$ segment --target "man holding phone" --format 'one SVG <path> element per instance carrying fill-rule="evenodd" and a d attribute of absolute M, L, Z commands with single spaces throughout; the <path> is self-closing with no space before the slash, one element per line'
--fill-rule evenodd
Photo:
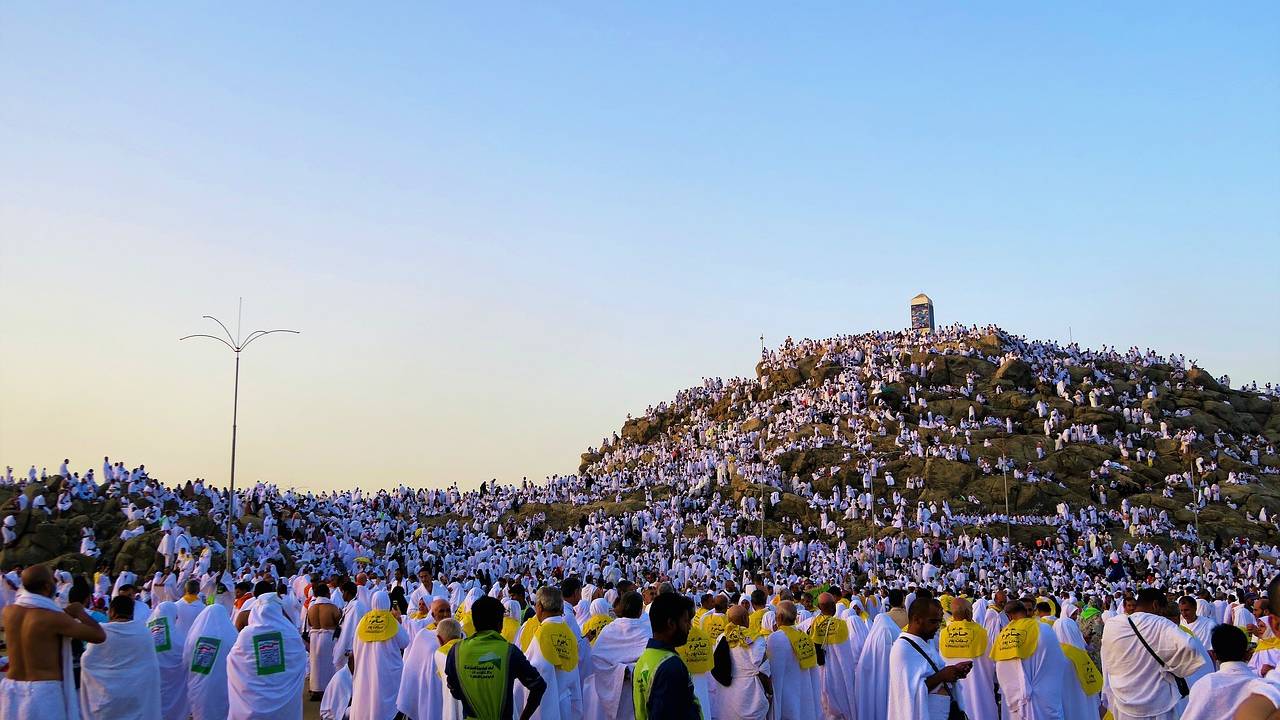
<path fill-rule="evenodd" d="M 931 641 L 938 632 L 943 620 L 942 607 L 938 600 L 931 598 L 916 598 L 909 608 L 906 628 L 894 643 L 890 655 L 888 720 L 914 720 L 922 717 L 931 720 L 945 720 L 964 717 L 962 700 L 955 688 L 955 683 L 965 678 L 973 667 L 972 661 L 964 661 L 948 665 L 933 647 Z"/>

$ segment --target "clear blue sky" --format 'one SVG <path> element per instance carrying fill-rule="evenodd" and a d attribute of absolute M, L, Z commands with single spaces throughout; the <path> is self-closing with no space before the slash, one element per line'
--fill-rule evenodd
<path fill-rule="evenodd" d="M 1032 336 L 1177 350 L 1234 379 L 1280 380 L 1280 7 L 1274 3 L 909 5 L 643 4 L 332 5 L 49 3 L 7 3 L 0 16 L 0 464 L 89 465 L 109 453 L 171 480 L 226 477 L 231 359 L 216 346 L 176 342 L 208 313 L 233 318 L 238 296 L 246 296 L 245 327 L 296 326 L 303 336 L 266 338 L 244 355 L 240 476 L 316 488 L 513 480 L 575 469 L 579 453 L 643 408 L 709 376 L 750 373 L 762 332 L 768 340 L 902 327 L 915 292 L 933 296 L 941 322 L 995 323 Z"/>

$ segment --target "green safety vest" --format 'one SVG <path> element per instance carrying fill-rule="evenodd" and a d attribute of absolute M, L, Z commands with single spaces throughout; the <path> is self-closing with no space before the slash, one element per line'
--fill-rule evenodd
<path fill-rule="evenodd" d="M 505 698 L 511 645 L 497 632 L 487 631 L 458 642 L 453 649 L 455 656 L 455 668 L 461 688 L 473 715 L 467 715 L 467 719 L 484 720 L 500 720 Z"/>
<path fill-rule="evenodd" d="M 652 648 L 646 648 L 635 663 L 633 678 L 633 701 L 635 716 L 635 720 L 649 720 L 649 710 L 648 703 L 651 695 L 653 679 L 660 665 L 669 659 L 680 657 L 674 652 Z M 694 703 L 699 707 L 699 715 L 705 718 L 704 712 L 698 703 L 695 696 Z M 688 677 L 691 686 L 692 678 Z M 689 676 L 686 668 L 685 675 Z M 680 666 L 684 668 L 683 661 Z"/>

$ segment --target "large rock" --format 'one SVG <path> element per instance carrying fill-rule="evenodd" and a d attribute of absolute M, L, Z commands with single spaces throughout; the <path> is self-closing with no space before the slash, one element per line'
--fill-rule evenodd
<path fill-rule="evenodd" d="M 993 375 L 993 379 L 997 381 L 1007 381 L 1020 388 L 1032 388 L 1036 384 L 1030 365 L 1018 358 L 1010 358 L 1003 362 Z"/>

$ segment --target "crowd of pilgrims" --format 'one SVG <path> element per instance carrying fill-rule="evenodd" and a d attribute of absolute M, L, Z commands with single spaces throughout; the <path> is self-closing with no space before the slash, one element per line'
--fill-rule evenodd
<path fill-rule="evenodd" d="M 80 553 L 102 561 L 93 579 L 58 571 L 56 598 L 65 605 L 73 595 L 101 613 L 122 591 L 137 603 L 134 619 L 164 623 L 173 659 L 159 652 L 160 704 L 164 718 L 247 717 L 292 716 L 305 677 L 327 716 L 388 720 L 399 711 L 416 720 L 459 716 L 432 663 L 436 647 L 466 633 L 469 605 L 486 594 L 502 601 L 510 617 L 505 634 L 524 649 L 551 687 L 537 718 L 632 717 L 624 686 L 645 632 L 645 607 L 664 589 L 695 599 L 704 649 L 732 652 L 691 662 L 704 718 L 884 718 L 890 692 L 889 649 L 916 598 L 940 597 L 948 622 L 976 621 L 988 639 L 971 674 L 952 687 L 974 718 L 1098 717 L 1100 708 L 1126 718 L 1112 694 L 1102 629 L 1110 617 L 1127 617 L 1143 588 L 1165 588 L 1171 599 L 1154 614 L 1177 613 L 1179 596 L 1189 597 L 1195 617 L 1245 628 L 1260 647 L 1258 671 L 1280 656 L 1274 617 L 1265 613 L 1265 587 L 1280 551 L 1271 541 L 1205 536 L 1161 507 L 1129 502 L 1130 465 L 1154 464 L 1159 440 L 1187 459 L 1187 469 L 1144 491 L 1184 500 L 1187 509 L 1232 504 L 1222 486 L 1262 483 L 1278 471 L 1265 435 L 1206 434 L 1150 402 L 1186 382 L 1187 358 L 1111 348 L 1095 351 L 1014 337 L 996 328 L 953 326 L 931 334 L 879 333 L 792 342 L 762 354 L 759 378 L 709 379 L 646 411 L 642 419 L 662 429 L 647 436 L 615 434 L 589 450 L 580 473 L 505 486 L 492 479 L 473 490 L 404 487 L 313 493 L 258 483 L 228 495 L 199 479 L 171 487 L 118 460 L 79 473 L 64 460 L 54 478 L 33 466 L 22 476 L 7 468 L 0 483 L 20 486 L 0 528 L 6 548 L 20 542 L 37 512 L 56 517 L 116 497 L 125 521 L 120 541 L 159 530 L 155 573 L 141 577 L 102 554 L 92 526 L 82 529 Z M 1090 501 L 1008 513 L 971 495 L 925 500 L 925 478 L 891 473 L 904 459 L 937 458 L 972 464 L 980 475 L 1005 473 L 1011 485 L 1064 482 L 1035 462 L 986 453 L 994 439 L 1037 434 L 1037 461 L 1081 442 L 1118 450 L 1090 473 Z M 983 669 L 1010 604 L 1054 624 L 1047 637 L 1085 652 L 1102 682 L 1064 714 L 1042 714 L 1036 689 L 1060 681 L 1025 657 L 1022 681 Z M 928 383 L 933 366 L 903 360 L 920 349 L 1001 363 L 1018 358 L 1055 398 L 984 382 L 972 372 L 962 385 Z M 289 628 L 280 682 L 262 684 L 237 663 L 244 628 Z M 564 658 L 546 659 L 532 640 L 546 622 L 568 624 L 580 647 L 572 670 Z M 231 572 L 223 569 L 221 536 L 194 534 L 185 520 L 201 514 L 221 524 L 230 512 L 239 518 Z M 182 647 L 206 631 L 224 636 L 215 672 L 191 674 Z M 1030 428 L 985 411 L 991 393 L 1024 392 L 1039 424 Z M 840 463 L 801 475 L 783 471 L 780 457 L 815 448 L 841 448 Z M 816 358 L 816 367 L 834 367 L 819 384 L 770 389 L 770 377 Z M 1061 404 L 1110 410 L 1126 419 L 1113 433 L 1067 420 Z M 391 611 L 399 632 L 365 643 L 357 632 L 364 615 Z M 813 637 L 823 663 L 795 668 L 792 625 Z M 812 671 L 813 706 L 787 705 L 788 685 Z M 1248 516 L 1259 538 L 1275 537 L 1280 521 L 1264 509 Z M 971 402 L 959 419 L 927 409 L 941 397 Z M 1032 543 L 1011 544 L 1006 527 L 1049 527 Z M 21 584 L 16 567 L 0 583 L 0 604 L 11 603 Z M 1203 655 L 1213 629 L 1191 623 L 1191 640 Z M 1169 369 L 1168 380 L 1154 382 L 1141 371 L 1154 365 Z M 1248 391 L 1280 399 L 1280 388 L 1254 385 Z M 81 693 L 114 694 L 100 682 L 81 686 Z M 724 660 L 732 667 L 726 683 L 711 674 Z M 783 503 L 798 500 L 803 512 L 782 513 Z M 1084 367 L 1093 374 L 1082 381 L 1069 370 Z M 1084 683 L 1086 663 L 1071 655 Z M 979 341 L 998 336 L 998 352 Z"/>

